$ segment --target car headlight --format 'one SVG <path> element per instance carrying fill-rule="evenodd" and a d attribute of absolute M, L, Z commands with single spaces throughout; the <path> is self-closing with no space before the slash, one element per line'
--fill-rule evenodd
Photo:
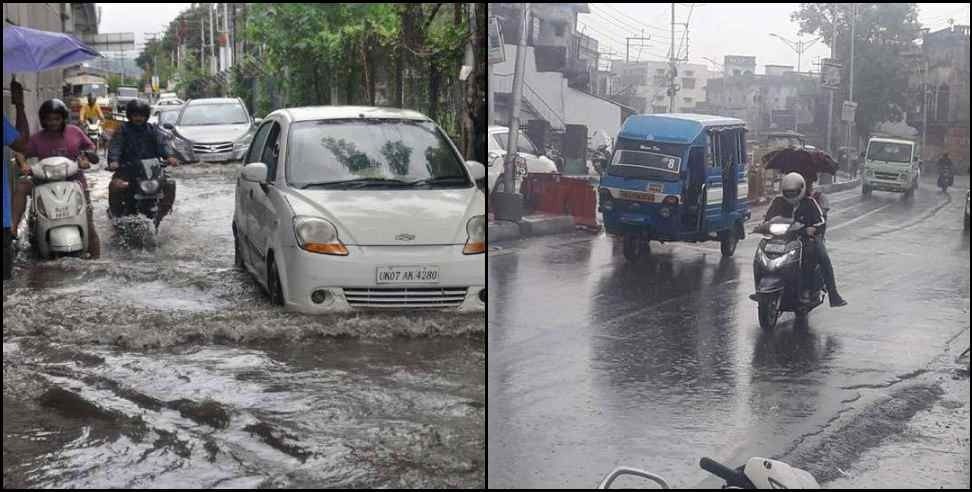
<path fill-rule="evenodd" d="M 140 189 L 143 194 L 150 195 L 157 193 L 160 187 L 160 183 L 156 180 L 145 180 L 140 183 Z"/>
<path fill-rule="evenodd" d="M 467 223 L 466 229 L 468 237 L 464 248 L 463 253 L 467 255 L 478 254 L 483 254 L 486 250 L 485 237 L 486 239 L 486 220 L 485 216 L 480 215 L 471 218 Z"/>
<path fill-rule="evenodd" d="M 294 230 L 300 248 L 310 252 L 329 255 L 346 256 L 350 253 L 340 241 L 336 227 L 325 219 L 299 216 L 294 218 Z"/>

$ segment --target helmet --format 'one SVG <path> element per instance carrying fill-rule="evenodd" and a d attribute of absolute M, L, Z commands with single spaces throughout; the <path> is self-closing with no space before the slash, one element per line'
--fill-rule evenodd
<path fill-rule="evenodd" d="M 807 187 L 804 177 L 798 173 L 793 172 L 786 175 L 782 178 L 781 191 L 785 200 L 792 205 L 796 205 L 798 203 L 806 196 L 807 191 Z"/>
<path fill-rule="evenodd" d="M 133 99 L 127 103 L 126 108 L 126 116 L 130 119 L 134 115 L 142 115 L 147 118 L 150 116 L 151 109 L 149 105 L 144 101 L 140 99 Z"/>
<path fill-rule="evenodd" d="M 46 115 L 52 113 L 56 113 L 62 115 L 63 119 L 61 130 L 63 130 L 67 123 L 69 118 L 69 111 L 67 106 L 61 99 L 53 98 L 55 99 L 50 99 L 42 103 L 38 112 L 42 124 Z"/>

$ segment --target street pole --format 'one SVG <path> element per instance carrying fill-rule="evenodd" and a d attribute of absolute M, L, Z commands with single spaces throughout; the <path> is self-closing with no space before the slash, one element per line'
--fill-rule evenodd
<path fill-rule="evenodd" d="M 674 80 L 675 82 L 675 58 L 676 56 L 674 47 L 675 31 L 674 27 L 675 25 L 675 4 L 672 2 L 671 9 L 671 35 L 670 58 L 670 82 L 669 86 L 670 96 L 669 113 L 674 113 L 675 99 Z"/>
<path fill-rule="evenodd" d="M 215 49 L 214 34 L 215 27 L 214 16 L 214 5 L 210 3 L 209 7 L 210 29 L 209 34 L 210 60 L 209 74 L 213 76 L 216 72 L 213 65 L 216 65 L 217 61 Z"/>
<path fill-rule="evenodd" d="M 852 3 L 851 22 L 850 53 L 849 78 L 849 101 L 854 102 L 854 47 L 855 37 L 856 15 L 856 3 Z M 847 122 L 847 133 L 845 146 L 851 147 L 851 142 L 854 122 Z M 856 110 L 855 112 L 855 122 L 856 120 Z"/>
<path fill-rule="evenodd" d="M 922 106 L 923 119 L 922 128 L 922 136 L 920 153 L 924 153 L 925 149 L 927 130 L 928 95 L 927 83 L 928 75 L 928 67 L 927 58 L 923 56 L 924 60 L 924 67 L 922 81 L 922 97 L 923 95 Z"/>
<path fill-rule="evenodd" d="M 515 163 L 518 157 L 518 134 L 519 136 L 521 102 L 525 73 L 525 65 L 530 8 L 531 3 L 521 3 L 521 28 L 517 47 L 512 94 L 512 105 L 507 147 L 504 164 L 504 190 L 503 197 L 498 200 L 496 210 L 498 219 L 516 221 L 520 220 L 522 199 L 514 190 L 514 183 Z"/>
<path fill-rule="evenodd" d="M 827 124 L 826 145 L 828 152 L 833 156 L 832 139 L 832 132 L 834 96 L 835 89 L 830 89 Z M 837 27 L 836 11 L 832 10 L 833 14 L 832 22 L 833 26 L 833 30 L 831 48 L 831 61 L 835 60 L 836 53 Z"/>

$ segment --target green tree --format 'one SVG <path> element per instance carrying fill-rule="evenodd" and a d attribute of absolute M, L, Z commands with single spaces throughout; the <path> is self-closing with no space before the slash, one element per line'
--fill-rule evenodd
<path fill-rule="evenodd" d="M 854 52 L 854 98 L 858 104 L 855 124 L 858 135 L 868 135 L 877 124 L 884 121 L 900 121 L 903 116 L 903 109 L 909 106 L 908 76 L 913 71 L 912 62 L 906 55 L 916 49 L 915 41 L 920 38 L 920 26 L 917 19 L 917 4 L 897 3 L 873 3 L 869 4 L 856 4 L 856 14 Z M 833 31 L 836 22 L 837 34 L 836 54 L 845 66 L 842 76 L 842 85 L 837 97 L 838 102 L 849 97 L 849 69 L 851 4 L 822 4 L 806 3 L 790 16 L 793 21 L 799 22 L 801 33 L 823 36 L 825 43 L 833 44 Z"/>

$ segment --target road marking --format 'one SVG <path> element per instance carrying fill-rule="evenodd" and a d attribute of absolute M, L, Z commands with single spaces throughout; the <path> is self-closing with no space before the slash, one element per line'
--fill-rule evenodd
<path fill-rule="evenodd" d="M 828 231 L 838 230 L 842 228 L 853 224 L 871 215 L 875 214 L 896 204 L 897 203 L 892 203 L 872 211 L 858 217 L 847 222 L 842 223 L 836 226 L 828 228 Z"/>

